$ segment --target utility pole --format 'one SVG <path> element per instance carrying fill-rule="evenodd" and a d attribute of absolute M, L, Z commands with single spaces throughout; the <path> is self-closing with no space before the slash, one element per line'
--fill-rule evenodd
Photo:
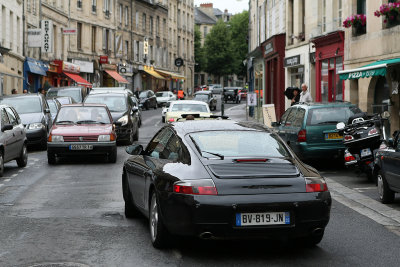
<path fill-rule="evenodd" d="M 39 29 L 41 29 L 42 13 L 42 0 L 39 0 Z M 43 59 L 42 58 L 42 50 L 40 46 L 39 48 L 39 60 Z"/>

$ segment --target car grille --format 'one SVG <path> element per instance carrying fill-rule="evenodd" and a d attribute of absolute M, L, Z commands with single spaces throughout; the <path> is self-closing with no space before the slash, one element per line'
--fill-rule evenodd
<path fill-rule="evenodd" d="M 94 136 L 64 136 L 64 142 L 97 142 L 98 140 L 98 136 L 96 135 Z"/>

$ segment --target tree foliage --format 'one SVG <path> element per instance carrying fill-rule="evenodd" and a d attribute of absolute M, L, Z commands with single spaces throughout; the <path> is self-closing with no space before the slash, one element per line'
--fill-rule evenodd
<path fill-rule="evenodd" d="M 246 58 L 248 51 L 248 44 L 247 42 L 248 30 L 249 12 L 244 10 L 244 12 L 234 15 L 229 22 L 231 34 L 231 40 L 233 52 L 234 59 L 232 72 L 239 76 L 245 76 L 247 71 L 246 66 L 244 66 L 243 62 Z"/>
<path fill-rule="evenodd" d="M 204 50 L 201 43 L 201 32 L 199 26 L 196 25 L 195 27 L 194 40 L 194 48 L 195 64 L 196 62 L 195 68 L 195 72 L 200 72 L 204 70 L 206 65 L 206 58 L 204 54 Z"/>

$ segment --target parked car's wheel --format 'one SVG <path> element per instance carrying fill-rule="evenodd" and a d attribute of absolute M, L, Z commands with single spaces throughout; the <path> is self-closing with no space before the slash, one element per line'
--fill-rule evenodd
<path fill-rule="evenodd" d="M 394 201 L 395 193 L 389 187 L 385 177 L 382 171 L 380 170 L 377 175 L 377 180 L 378 192 L 381 202 L 385 204 L 390 203 L 391 203 Z"/>
<path fill-rule="evenodd" d="M 165 117 L 162 117 L 162 123 L 165 123 Z"/>
<path fill-rule="evenodd" d="M 122 186 L 123 196 L 125 204 L 125 211 L 124 211 L 126 219 L 127 218 L 133 218 L 137 216 L 138 216 L 139 212 L 136 207 L 135 207 L 132 199 L 132 195 L 130 190 L 126 175 L 126 174 L 124 171 L 122 178 Z"/>
<path fill-rule="evenodd" d="M 0 153 L 0 177 L 2 177 L 4 173 L 4 158 L 2 150 Z"/>
<path fill-rule="evenodd" d="M 40 145 L 40 149 L 45 150 L 47 149 L 47 138 L 45 137 L 41 140 Z"/>
<path fill-rule="evenodd" d="M 27 149 L 27 145 L 24 143 L 19 157 L 16 160 L 18 167 L 25 167 L 27 165 L 28 157 Z"/>
<path fill-rule="evenodd" d="M 52 165 L 56 164 L 56 157 L 55 153 L 49 152 L 49 151 L 47 152 L 48 164 Z"/>
<path fill-rule="evenodd" d="M 115 148 L 117 147 L 113 148 L 111 152 L 108 156 L 108 161 L 111 163 L 115 163 L 117 160 L 117 148 Z"/>
<path fill-rule="evenodd" d="M 304 237 L 300 239 L 301 243 L 307 246 L 308 247 L 312 247 L 320 243 L 324 235 L 324 231 L 323 229 L 321 234 L 313 234 L 315 235 L 310 234 L 309 236 Z"/>
<path fill-rule="evenodd" d="M 149 105 L 147 101 L 145 104 L 145 109 L 148 110 L 149 110 Z"/>
<path fill-rule="evenodd" d="M 156 197 L 156 193 L 153 191 L 151 198 L 151 200 L 149 212 L 149 220 L 151 239 L 152 243 L 155 248 L 163 248 L 167 246 L 168 244 L 168 235 L 169 235 L 165 226 L 163 223 L 162 218 L 159 211 L 160 211 L 158 204 L 158 202 Z"/>

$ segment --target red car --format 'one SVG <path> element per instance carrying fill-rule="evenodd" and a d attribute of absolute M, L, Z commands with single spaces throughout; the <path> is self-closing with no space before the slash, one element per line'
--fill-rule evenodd
<path fill-rule="evenodd" d="M 55 164 L 57 157 L 84 155 L 107 155 L 109 162 L 115 163 L 117 158 L 116 134 L 114 126 L 121 122 L 113 122 L 110 112 L 106 105 L 98 104 L 71 104 L 69 105 L 63 105 L 60 109 L 55 119 L 48 138 L 47 147 L 48 164 Z"/>

